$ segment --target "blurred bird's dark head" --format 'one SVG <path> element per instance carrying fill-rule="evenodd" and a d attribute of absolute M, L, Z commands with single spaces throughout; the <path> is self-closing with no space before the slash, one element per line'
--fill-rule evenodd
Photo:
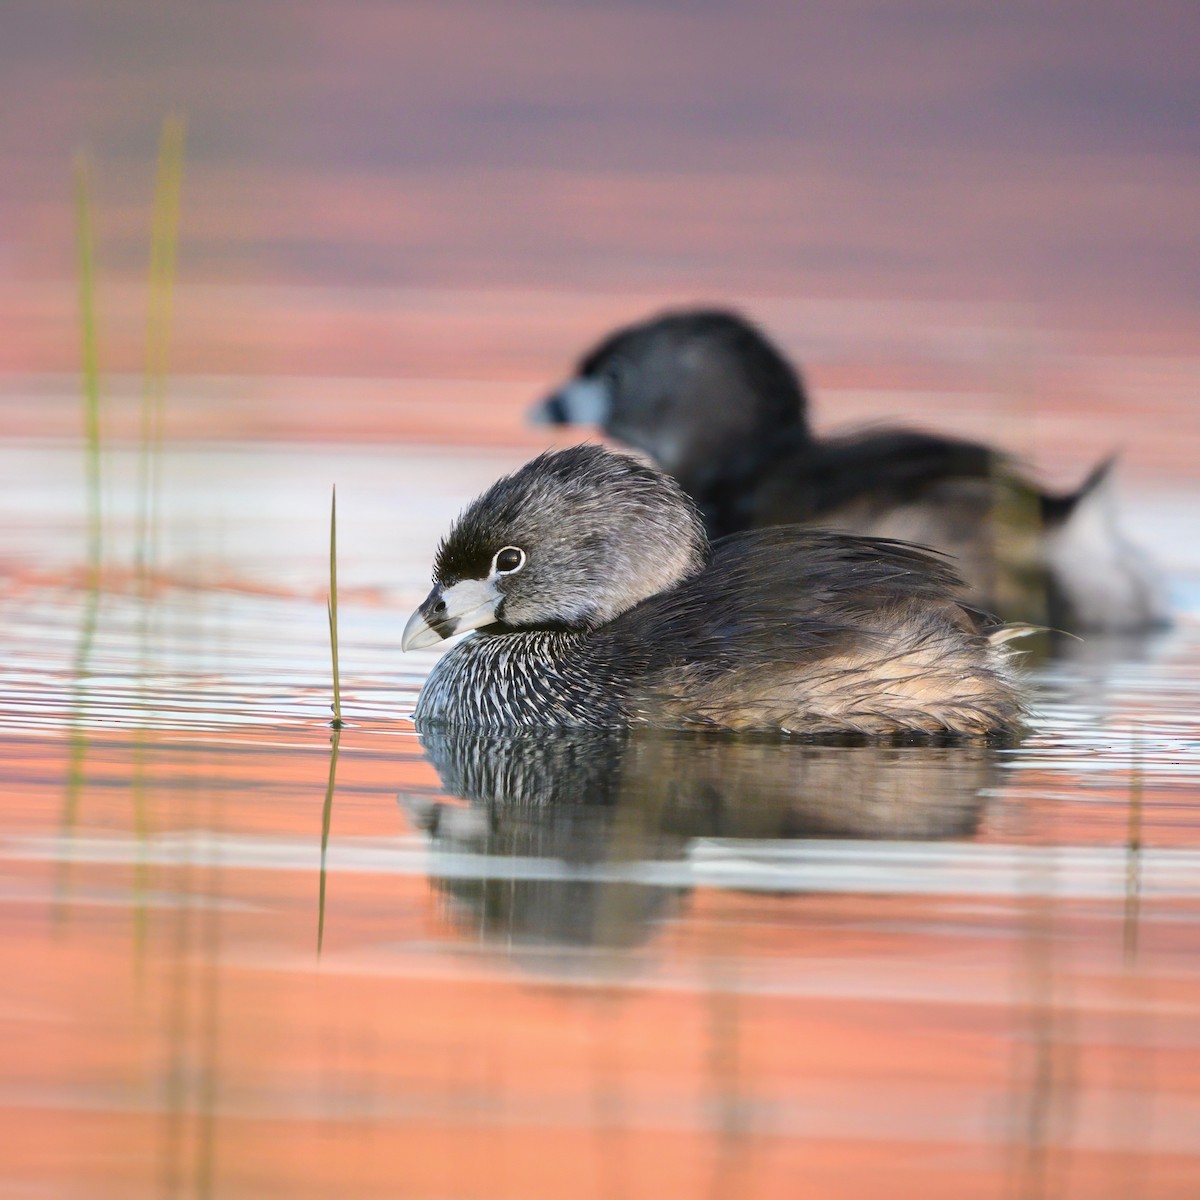
<path fill-rule="evenodd" d="M 573 378 L 535 409 L 532 419 L 549 423 L 597 425 L 609 436 L 646 453 L 690 490 L 705 477 L 710 463 L 727 457 L 739 444 L 756 445 L 785 433 L 803 433 L 806 422 L 806 395 L 797 371 L 754 325 L 731 311 L 698 309 L 665 314 L 615 331 L 584 356 Z"/>
<path fill-rule="evenodd" d="M 465 630 L 589 629 L 605 623 L 650 596 L 674 586 L 704 566 L 708 546 L 697 511 L 672 478 L 633 458 L 593 445 L 543 454 L 492 486 L 462 513 L 436 552 L 431 593 L 407 623 L 402 640 L 403 649 L 425 646 Z"/>

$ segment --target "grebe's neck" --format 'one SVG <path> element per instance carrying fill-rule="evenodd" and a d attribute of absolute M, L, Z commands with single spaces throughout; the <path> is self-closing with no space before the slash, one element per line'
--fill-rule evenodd
<path fill-rule="evenodd" d="M 591 633 L 571 631 L 529 630 L 472 634 L 450 650 L 433 668 L 420 694 L 413 718 L 419 723 L 464 724 L 483 729 L 511 729 L 515 727 L 600 728 L 624 725 L 626 684 L 621 670 L 600 670 L 602 656 Z"/>

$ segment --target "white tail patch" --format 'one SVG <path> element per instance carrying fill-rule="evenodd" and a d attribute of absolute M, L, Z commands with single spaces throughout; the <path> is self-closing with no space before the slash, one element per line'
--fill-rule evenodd
<path fill-rule="evenodd" d="M 1119 526 L 1110 475 L 1106 475 L 1084 494 L 1061 526 L 1047 531 L 1045 550 L 1047 571 L 1074 614 L 1075 623 L 1081 628 L 1109 632 L 1132 632 L 1163 623 L 1169 618 L 1162 580 L 1144 554 L 1126 538 Z"/>

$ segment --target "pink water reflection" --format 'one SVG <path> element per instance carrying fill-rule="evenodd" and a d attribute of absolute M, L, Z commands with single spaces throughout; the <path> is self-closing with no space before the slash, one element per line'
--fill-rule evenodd
<path fill-rule="evenodd" d="M 1077 663 L 1073 696 L 985 810 L 973 847 L 1040 851 L 999 898 L 979 894 L 965 857 L 958 892 L 774 894 L 703 885 L 676 900 L 626 959 L 548 949 L 540 971 L 418 872 L 363 872 L 350 852 L 422 842 L 396 792 L 438 793 L 407 725 L 390 611 L 407 611 L 444 518 L 491 474 L 547 442 L 523 413 L 607 327 L 681 301 L 736 303 L 762 322 L 809 372 L 820 427 L 887 418 L 995 438 L 1063 487 L 1119 448 L 1123 482 L 1141 497 L 1188 496 L 1200 455 L 1195 6 L 1184 2 L 1126 11 L 1075 0 L 1045 10 L 921 3 L 681 5 L 278 2 L 213 6 L 23 1 L 6 6 L 0 45 L 0 432 L 7 442 L 0 580 L 0 689 L 6 709 L 0 1009 L 6 1037 L 0 1178 L 25 1194 L 137 1196 L 723 1197 L 1194 1197 L 1198 1190 L 1196 895 L 1138 897 L 1170 855 L 1200 846 L 1191 692 L 1199 671 L 1194 629 L 1119 667 Z M 160 119 L 177 109 L 189 130 L 167 422 L 166 552 L 153 588 L 154 654 L 177 655 L 154 730 L 137 724 L 137 581 L 127 553 L 143 362 L 153 154 Z M 70 445 L 80 430 L 70 159 L 89 152 L 96 187 L 102 349 L 111 512 L 91 710 L 81 707 L 77 649 L 84 527 Z M 315 959 L 319 848 L 328 757 L 323 596 L 326 487 L 342 482 L 348 701 L 358 717 L 341 744 L 323 956 Z M 1127 895 L 1056 896 L 1073 853 L 1128 853 Z M 180 865 L 179 845 L 209 848 Z"/>

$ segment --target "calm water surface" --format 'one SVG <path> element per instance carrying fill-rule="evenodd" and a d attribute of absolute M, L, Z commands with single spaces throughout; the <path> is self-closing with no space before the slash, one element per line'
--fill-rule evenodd
<path fill-rule="evenodd" d="M 1179 537 L 1189 497 L 1135 496 L 1130 520 L 1174 569 L 1181 620 L 1173 631 L 1136 644 L 1076 644 L 1032 670 L 1039 715 L 1018 749 L 823 747 L 691 736 L 418 737 L 408 718 L 434 653 L 399 654 L 402 621 L 427 590 L 431 549 L 451 516 L 519 453 L 221 446 L 166 454 L 152 570 L 137 570 L 136 456 L 107 455 L 100 569 L 87 570 L 80 452 L 62 442 L 0 446 L 0 696 L 8 718 L 0 739 L 5 815 L 0 842 L 4 1143 L 0 1194 L 19 1196 L 791 1197 L 892 1195 L 1190 1197 L 1200 1194 L 1200 572 Z M 347 728 L 333 737 L 325 604 L 329 486 L 338 483 L 342 672 Z"/>

